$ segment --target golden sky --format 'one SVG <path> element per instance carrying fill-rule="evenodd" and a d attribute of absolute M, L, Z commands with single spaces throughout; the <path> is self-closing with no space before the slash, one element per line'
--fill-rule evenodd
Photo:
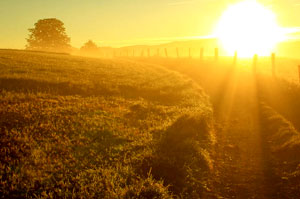
<path fill-rule="evenodd" d="M 37 20 L 47 18 L 57 18 L 64 22 L 67 30 L 67 34 L 71 37 L 71 44 L 75 47 L 80 47 L 89 39 L 93 40 L 100 46 L 118 46 L 140 44 L 158 43 L 170 41 L 188 37 L 195 37 L 210 36 L 213 32 L 215 27 L 226 8 L 234 3 L 241 2 L 237 0 L 130 0 L 24 0 L 0 0 L 0 48 L 24 48 L 28 32 L 27 28 L 32 28 Z M 290 35 L 294 38 L 300 38 L 300 0 L 256 0 L 276 14 L 278 24 L 282 27 L 288 28 Z"/>

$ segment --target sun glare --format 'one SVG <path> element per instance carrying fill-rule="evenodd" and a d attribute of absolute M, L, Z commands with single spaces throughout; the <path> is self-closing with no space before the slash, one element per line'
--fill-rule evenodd
<path fill-rule="evenodd" d="M 215 34 L 222 44 L 223 48 L 231 55 L 236 51 L 240 57 L 250 57 L 256 54 L 263 56 L 269 55 L 275 48 L 277 43 L 281 41 L 283 37 L 281 29 L 277 23 L 275 14 L 270 10 L 265 7 L 254 0 L 247 0 L 231 6 L 224 12 L 219 21 L 215 30 Z"/>

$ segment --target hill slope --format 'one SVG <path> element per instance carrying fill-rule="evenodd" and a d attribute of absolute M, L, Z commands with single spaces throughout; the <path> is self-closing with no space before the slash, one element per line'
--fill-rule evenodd
<path fill-rule="evenodd" d="M 0 195 L 11 198 L 24 197 L 47 197 L 116 198 L 171 198 L 173 194 L 198 197 L 208 192 L 207 183 L 209 172 L 213 169 L 210 158 L 211 148 L 215 141 L 213 130 L 212 109 L 208 98 L 200 88 L 190 80 L 175 73 L 154 65 L 117 60 L 113 61 L 92 59 L 63 55 L 4 50 L 0 52 L 0 128 L 1 144 Z M 178 148 L 181 153 L 174 153 Z"/>

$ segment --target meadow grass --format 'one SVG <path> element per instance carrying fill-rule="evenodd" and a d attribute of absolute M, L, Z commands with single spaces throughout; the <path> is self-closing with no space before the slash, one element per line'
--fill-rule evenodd
<path fill-rule="evenodd" d="M 261 100 L 276 110 L 280 114 L 284 117 L 291 122 L 298 131 L 300 130 L 300 100 L 299 102 L 300 96 L 300 85 L 288 81 L 284 79 L 277 78 L 273 78 L 266 76 L 260 76 L 258 79 L 258 87 L 260 95 Z"/>
<path fill-rule="evenodd" d="M 208 97 L 199 86 L 184 76 L 155 65 L 121 60 L 102 60 L 64 55 L 22 51 L 5 50 L 0 52 L 0 117 L 1 147 L 0 158 L 1 162 L 0 195 L 7 198 L 152 198 L 171 198 L 177 196 L 188 198 L 198 198 L 208 190 L 209 173 L 213 170 L 210 154 L 215 140 L 213 127 L 212 108 Z"/>
<path fill-rule="evenodd" d="M 300 190 L 300 165 L 299 161 L 300 145 L 300 133 L 295 128 L 292 123 L 285 118 L 269 106 L 265 104 L 261 104 L 261 120 L 263 128 L 264 136 L 266 143 L 268 143 L 266 147 L 269 149 L 268 158 L 273 170 L 275 180 L 274 181 L 277 190 L 278 196 L 276 197 L 281 197 L 296 198 L 300 197 L 299 188 Z"/>

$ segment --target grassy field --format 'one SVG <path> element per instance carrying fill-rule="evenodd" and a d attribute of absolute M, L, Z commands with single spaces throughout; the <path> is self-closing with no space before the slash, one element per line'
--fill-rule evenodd
<path fill-rule="evenodd" d="M 0 156 L 0 195 L 5 198 L 171 198 L 177 195 L 186 198 L 196 198 L 209 195 L 211 191 L 210 176 L 214 169 L 211 157 L 216 139 L 214 134 L 213 113 L 209 98 L 200 87 L 187 77 L 152 64 L 141 64 L 132 61 L 112 60 L 102 60 L 65 55 L 9 50 L 0 50 L 0 143 L 1 147 Z"/>
<path fill-rule="evenodd" d="M 15 198 L 25 197 L 30 198 L 180 198 L 299 198 L 300 171 L 298 155 L 300 151 L 299 137 L 300 125 L 300 88 L 288 74 L 296 75 L 293 66 L 296 60 L 278 59 L 278 70 L 287 64 L 285 76 L 282 72 L 276 79 L 269 76 L 270 63 L 267 59 L 259 61 L 257 74 L 253 73 L 249 60 L 241 61 L 237 67 L 233 67 L 232 60 L 209 60 L 150 58 L 105 60 L 35 52 L 1 50 L 0 55 L 0 77 L 1 183 L 0 192 L 4 197 Z"/>

